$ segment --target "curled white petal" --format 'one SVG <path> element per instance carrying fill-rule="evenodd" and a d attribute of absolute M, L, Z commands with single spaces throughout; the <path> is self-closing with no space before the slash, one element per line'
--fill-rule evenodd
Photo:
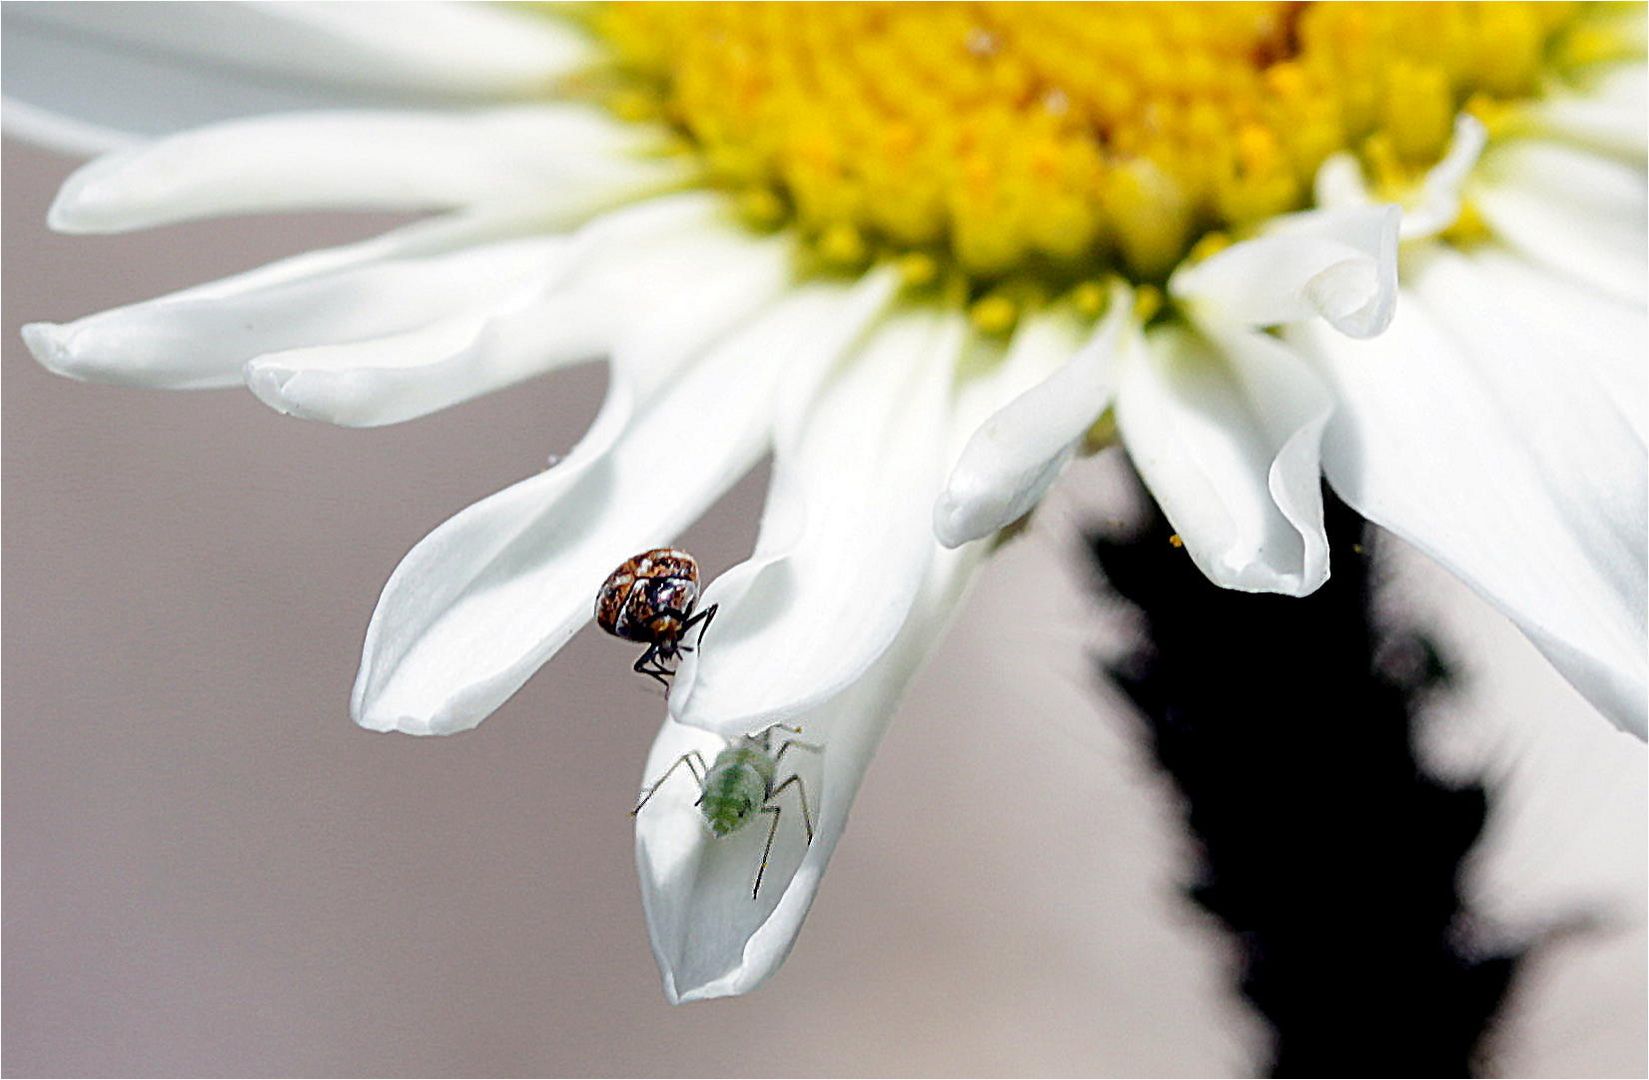
<path fill-rule="evenodd" d="M 1564 675 L 1614 723 L 1642 737 L 1645 731 L 1646 646 L 1641 585 L 1642 533 L 1634 555 L 1590 537 L 1592 519 L 1577 518 L 1551 488 L 1564 479 L 1545 475 L 1524 426 L 1530 401 L 1501 378 L 1492 389 L 1481 374 L 1498 356 L 1475 364 L 1419 298 L 1408 298 L 1386 336 L 1372 343 L 1355 343 L 1306 323 L 1290 329 L 1288 338 L 1315 358 L 1317 369 L 1333 387 L 1338 404 L 1323 437 L 1323 470 L 1338 494 L 1363 515 L 1415 544 L 1509 615 Z M 1567 443 L 1568 458 L 1620 452 L 1641 471 L 1640 450 Z M 1472 320 L 1467 335 L 1486 331 L 1480 319 L 1463 309 L 1448 318 Z M 1621 588 L 1633 572 L 1641 576 L 1636 589 Z M 1536 362 L 1527 356 L 1515 364 L 1526 373 Z M 1636 506 L 1642 492 L 1620 494 Z"/>
<path fill-rule="evenodd" d="M 1401 241 L 1411 241 L 1433 236 L 1452 225 L 1459 216 L 1464 189 L 1487 143 L 1487 132 L 1481 123 L 1463 112 L 1456 119 L 1453 137 L 1445 157 L 1427 172 L 1403 209 L 1398 233 Z M 1330 157 L 1320 166 L 1314 182 L 1314 196 L 1319 207 L 1338 209 L 1372 206 L 1376 202 L 1363 176 L 1361 166 L 1353 154 L 1341 153 Z"/>
<path fill-rule="evenodd" d="M 1109 403 L 1115 380 L 1116 352 L 1131 313 L 1132 293 L 1120 286 L 1113 290 L 1107 314 L 1085 343 L 1080 343 L 1078 326 L 1068 313 L 1052 312 L 1029 317 L 1017 332 L 1005 363 L 1013 374 L 1021 370 L 1036 383 L 1027 389 L 1005 388 L 1016 396 L 987 419 L 970 437 L 932 511 L 935 536 L 948 548 L 990 535 L 1018 519 L 1036 505 L 1089 429 Z"/>
<path fill-rule="evenodd" d="M 75 153 L 102 152 L 134 138 L 158 136 L 233 117 L 305 108 L 413 105 L 537 96 L 591 57 L 590 43 L 556 20 L 496 5 L 435 3 L 91 3 L 9 4 L 2 10 L 7 132 Z M 87 132 L 103 136 L 90 142 L 77 137 Z"/>
<path fill-rule="evenodd" d="M 1463 112 L 1456 119 L 1453 138 L 1445 157 L 1427 172 L 1412 203 L 1405 209 L 1400 231 L 1402 240 L 1412 240 L 1432 236 L 1453 225 L 1460 213 L 1463 190 L 1487 143 L 1487 131 L 1481 123 Z"/>
<path fill-rule="evenodd" d="M 614 566 L 636 551 L 666 543 L 752 465 L 765 447 L 775 403 L 774 383 L 785 368 L 771 358 L 797 341 L 828 340 L 856 312 L 855 295 L 832 285 L 803 288 L 721 343 L 739 307 L 726 299 L 678 308 L 635 329 L 616 349 L 609 401 L 591 431 L 562 463 L 460 512 L 417 545 L 392 575 L 369 626 L 353 700 L 356 722 L 377 730 L 443 734 L 473 727 L 518 687 L 590 618 L 596 589 Z M 769 293 L 751 293 L 743 305 L 745 315 Z M 682 365 L 708 347 L 708 353 L 682 371 Z M 691 424 L 696 434 L 685 441 L 679 433 Z M 686 322 L 695 307 L 698 323 Z"/>
<path fill-rule="evenodd" d="M 1169 285 L 1171 293 L 1189 306 L 1194 318 L 1252 326 L 1273 326 L 1320 316 L 1349 337 L 1368 337 L 1379 333 L 1390 320 L 1396 296 L 1396 262 L 1400 211 L 1393 205 L 1308 211 L 1277 220 L 1264 235 L 1238 243 L 1173 275 Z"/>
<path fill-rule="evenodd" d="M 1230 326 L 1216 331 L 1215 342 L 1169 327 L 1152 333 L 1145 344 L 1127 352 L 1115 407 L 1119 428 L 1134 463 L 1198 567 L 1214 584 L 1244 591 L 1306 595 L 1319 587 L 1328 576 L 1328 550 L 1321 517 L 1319 438 L 1333 406 L 1326 389 L 1303 362 L 1270 336 Z"/>
<path fill-rule="evenodd" d="M 535 200 L 544 214 L 582 215 L 680 179 L 680 164 L 636 155 L 652 136 L 646 129 L 620 124 L 579 105 L 535 105 L 451 113 L 336 111 L 280 114 L 218 123 L 113 153 L 83 166 L 66 180 L 47 217 L 52 229 L 76 233 L 117 232 L 222 215 L 321 209 L 378 209 L 415 210 Z"/>
<path fill-rule="evenodd" d="M 1473 191 L 1476 207 L 1502 243 L 1532 260 L 1622 301 L 1642 306 L 1649 287 L 1649 189 L 1642 161 L 1633 164 L 1554 142 L 1523 140 L 1494 147 L 1486 154 Z"/>
<path fill-rule="evenodd" d="M 865 770 L 894 712 L 899 697 L 954 612 L 983 549 L 980 544 L 954 551 L 935 550 L 917 597 L 895 640 L 851 685 L 809 713 L 800 738 L 825 746 L 822 755 L 799 751 L 786 756 L 784 765 L 802 775 L 817 824 L 809 846 L 789 794 L 780 797 L 784 812 L 759 895 L 750 896 L 767 829 L 760 823 L 716 840 L 693 805 L 697 790 L 681 769 L 637 817 L 636 854 L 650 936 L 669 1001 L 676 1003 L 749 993 L 773 974 L 789 954 L 842 832 Z M 667 720 L 649 756 L 643 782 L 651 784 L 685 751 L 696 748 L 710 757 L 725 743 L 721 735 Z"/>
<path fill-rule="evenodd" d="M 706 647 L 684 659 L 670 697 L 671 714 L 682 722 L 730 733 L 794 718 L 839 692 L 888 646 L 904 621 L 934 549 L 930 509 L 941 480 L 947 417 L 946 391 L 965 331 L 961 315 L 920 313 L 892 315 L 821 393 L 813 407 L 779 430 L 771 488 L 754 556 L 710 583 L 699 604 L 720 606 Z"/>

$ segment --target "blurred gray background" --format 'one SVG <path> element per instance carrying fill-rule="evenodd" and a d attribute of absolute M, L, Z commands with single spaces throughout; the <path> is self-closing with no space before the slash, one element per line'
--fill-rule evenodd
<path fill-rule="evenodd" d="M 662 708 L 618 644 L 587 630 L 477 732 L 439 740 L 371 734 L 353 728 L 346 709 L 362 633 L 380 587 L 401 555 L 438 521 L 568 449 L 595 411 L 605 376 L 587 367 L 398 428 L 350 432 L 279 417 L 242 392 L 168 394 L 74 384 L 39 370 L 17 339 L 23 321 L 70 318 L 381 229 L 385 219 L 309 217 L 206 223 L 117 238 L 56 238 L 42 224 L 50 196 L 74 163 L 6 141 L 4 148 L 4 1067 L 9 1074 L 1188 1075 L 1252 1072 L 1264 1031 L 1236 998 L 1222 934 L 1178 893 L 1190 862 L 1174 792 L 1154 771 L 1124 705 L 1092 678 L 1091 651 L 1115 643 L 1082 586 L 1077 531 L 1115 505 L 1115 464 L 1099 458 L 1072 469 L 1029 533 L 989 565 L 961 620 L 902 706 L 792 959 L 768 986 L 746 999 L 670 1008 L 659 990 L 634 880 L 629 810 Z M 1472 667 L 1472 689 L 1440 710 L 1426 737 L 1431 761 L 1463 777 L 1488 772 L 1500 796 L 1469 881 L 1490 932 L 1518 937 L 1590 916 L 1592 929 L 1558 936 L 1531 961 L 1492 1049 L 1496 1071 L 1526 1075 L 1641 1075 L 1645 1072 L 1645 751 L 1594 716 L 1508 625 L 1433 566 L 1396 551 L 1394 602 L 1443 631 Z M 713 575 L 742 558 L 752 540 L 764 482 L 751 476 L 682 539 Z"/>

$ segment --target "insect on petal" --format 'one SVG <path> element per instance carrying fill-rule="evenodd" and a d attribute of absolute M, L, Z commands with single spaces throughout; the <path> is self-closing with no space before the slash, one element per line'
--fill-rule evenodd
<path fill-rule="evenodd" d="M 772 975 L 789 955 L 844 827 L 855 795 L 904 689 L 953 615 L 983 552 L 981 544 L 952 551 L 938 550 L 921 581 L 917 597 L 892 644 L 844 691 L 809 713 L 798 738 L 824 746 L 823 754 L 796 752 L 785 756 L 783 767 L 802 775 L 815 819 L 814 841 L 809 845 L 790 794 L 778 798 L 784 812 L 759 894 L 750 896 L 768 830 L 762 821 L 719 839 L 711 836 L 693 802 L 698 791 L 682 769 L 637 816 L 636 851 L 650 936 L 669 1001 L 675 1003 L 748 993 Z M 726 743 L 722 736 L 667 719 L 649 756 L 643 779 L 650 785 L 685 751 L 697 748 L 709 758 Z"/>
<path fill-rule="evenodd" d="M 903 622 L 935 547 L 931 523 L 931 501 L 939 488 L 948 420 L 947 388 L 964 333 L 961 315 L 901 314 L 890 317 L 823 391 L 813 408 L 797 418 L 797 426 L 779 431 L 771 486 L 755 555 L 709 584 L 700 603 L 719 605 L 712 644 L 683 660 L 670 700 L 672 714 L 684 722 L 734 734 L 798 717 L 847 686 L 889 644 Z"/>

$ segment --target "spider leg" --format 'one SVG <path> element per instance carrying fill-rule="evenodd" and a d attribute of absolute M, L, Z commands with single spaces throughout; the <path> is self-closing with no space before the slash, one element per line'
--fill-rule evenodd
<path fill-rule="evenodd" d="M 783 758 L 785 753 L 793 747 L 821 754 L 825 749 L 822 744 L 809 743 L 796 739 L 791 739 L 783 742 L 774 757 L 775 767 Z M 791 731 L 800 729 L 787 729 Z"/>
<path fill-rule="evenodd" d="M 799 774 L 793 774 L 769 792 L 766 802 L 770 803 L 783 791 L 794 784 L 797 789 L 809 845 L 813 839 L 813 827 L 811 815 L 805 793 L 805 786 Z"/>
<path fill-rule="evenodd" d="M 770 746 L 771 740 L 771 733 L 776 730 L 781 730 L 795 734 L 799 734 L 801 730 L 800 726 L 793 726 L 780 722 L 776 722 L 756 731 L 750 733 L 745 737 L 755 740 L 760 740 L 764 748 Z"/>
<path fill-rule="evenodd" d="M 679 757 L 645 792 L 637 805 L 631 812 L 631 816 L 636 816 L 674 771 L 685 763 L 689 772 L 701 788 L 701 800 L 704 781 L 704 776 L 707 772 L 702 753 L 697 750 L 692 750 Z M 696 761 L 698 768 L 694 767 Z"/>
<path fill-rule="evenodd" d="M 763 806 L 759 812 L 773 815 L 773 819 L 753 888 L 752 893 L 753 900 L 758 896 L 761 883 L 765 874 L 771 850 L 782 813 L 781 808 L 773 806 Z"/>

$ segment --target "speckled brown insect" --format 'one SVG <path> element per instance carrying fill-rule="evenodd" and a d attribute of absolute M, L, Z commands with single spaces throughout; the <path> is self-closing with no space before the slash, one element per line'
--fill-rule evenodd
<path fill-rule="evenodd" d="M 668 688 L 667 677 L 675 673 L 664 664 L 694 649 L 679 642 L 692 627 L 699 626 L 699 643 L 718 609 L 714 605 L 694 615 L 693 610 L 699 596 L 699 570 L 695 559 L 685 551 L 658 547 L 628 559 L 608 577 L 597 596 L 595 618 L 602 629 L 618 637 L 648 644 L 648 648 L 632 667 L 637 672 L 652 677 Z"/>

